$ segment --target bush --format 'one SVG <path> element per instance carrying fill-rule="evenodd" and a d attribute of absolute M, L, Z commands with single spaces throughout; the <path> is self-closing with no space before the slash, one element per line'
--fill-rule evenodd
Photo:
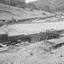
<path fill-rule="evenodd" d="M 51 31 L 47 30 L 46 32 L 41 32 L 38 34 L 40 38 L 40 41 L 46 39 L 51 39 L 58 38 L 60 35 L 61 34 L 56 31 Z"/>
<path fill-rule="evenodd" d="M 32 44 L 34 42 L 36 42 L 44 40 L 52 39 L 60 37 L 60 33 L 59 32 L 54 30 L 55 31 L 51 30 L 47 30 L 46 32 L 41 32 L 37 34 L 31 35 L 31 40 Z"/>

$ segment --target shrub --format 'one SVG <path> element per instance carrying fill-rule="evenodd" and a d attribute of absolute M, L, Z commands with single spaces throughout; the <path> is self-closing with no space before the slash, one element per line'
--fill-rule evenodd
<path fill-rule="evenodd" d="M 40 41 L 45 39 L 48 40 L 46 39 L 51 39 L 58 38 L 60 35 L 61 34 L 56 31 L 51 31 L 47 30 L 46 32 L 41 32 L 38 34 L 40 38 Z"/>

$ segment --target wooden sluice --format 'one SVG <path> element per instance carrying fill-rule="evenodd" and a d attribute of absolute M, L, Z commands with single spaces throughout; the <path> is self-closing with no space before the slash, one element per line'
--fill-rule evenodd
<path fill-rule="evenodd" d="M 22 40 L 24 42 L 28 41 L 29 42 L 33 42 L 34 37 L 33 39 L 33 37 L 36 35 L 38 34 L 36 34 L 24 35 L 20 35 L 12 36 L 8 36 L 8 34 L 0 34 L 0 43 L 5 44 L 9 44 L 14 42 L 17 43 L 19 39 L 22 43 Z"/>
<path fill-rule="evenodd" d="M 51 34 L 49 34 L 45 32 L 34 34 L 22 35 L 9 36 L 7 35 L 9 34 L 0 34 L 0 43 L 6 44 L 7 43 L 14 43 L 12 42 L 18 43 L 19 40 L 21 44 L 21 42 L 26 42 L 27 41 L 31 43 L 37 42 L 42 40 L 46 39 L 46 35 L 48 38 L 47 39 L 57 38 L 61 35 L 59 34 L 63 34 L 64 32 L 64 30 L 59 30 L 57 31 L 53 31 L 49 33 Z M 53 35 L 52 36 L 52 34 L 53 34 Z"/>

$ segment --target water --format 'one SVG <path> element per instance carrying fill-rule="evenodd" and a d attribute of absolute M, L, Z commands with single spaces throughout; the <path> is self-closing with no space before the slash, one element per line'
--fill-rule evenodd
<path fill-rule="evenodd" d="M 31 23 L 27 24 L 20 24 L 8 26 L 11 28 L 15 29 L 17 32 L 27 34 L 33 33 L 37 33 L 41 31 L 44 31 L 52 29 L 59 30 L 64 29 L 64 22 L 63 21 L 61 22 L 55 22 L 43 23 L 35 23 L 29 24 Z"/>
<path fill-rule="evenodd" d="M 11 25 L 7 28 L 9 32 L 8 33 L 10 35 L 15 35 L 26 34 L 30 34 L 37 33 L 43 31 L 49 30 L 52 29 L 59 30 L 64 29 L 64 22 L 62 21 L 60 22 L 53 22 L 41 23 L 33 23 L 29 24 L 31 23 L 23 24 L 19 24 Z M 11 31 L 9 31 L 9 30 L 10 30 Z"/>

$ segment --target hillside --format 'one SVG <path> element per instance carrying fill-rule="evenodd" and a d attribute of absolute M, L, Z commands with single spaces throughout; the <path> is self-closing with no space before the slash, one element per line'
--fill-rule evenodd
<path fill-rule="evenodd" d="M 40 0 L 32 2 L 26 3 L 25 0 L 0 0 L 1 3 L 6 4 L 10 6 L 13 6 L 23 8 L 27 8 L 25 7 L 33 9 L 43 10 L 49 12 L 55 12 L 60 11 L 64 11 L 64 0 Z"/>
<path fill-rule="evenodd" d="M 36 17 L 41 17 L 45 16 L 44 14 L 43 16 L 44 11 L 33 10 L 31 11 L 30 9 L 26 8 L 25 9 L 12 6 L 7 5 L 0 3 L 0 19 L 3 19 L 8 20 L 12 18 L 13 17 L 16 19 L 23 19 Z M 45 15 L 50 15 L 52 13 L 45 12 L 47 14 Z"/>
<path fill-rule="evenodd" d="M 29 3 L 35 4 L 38 9 L 40 10 L 44 10 L 50 12 L 51 12 L 64 11 L 64 0 L 37 0 L 39 1 L 31 2 Z"/>
<path fill-rule="evenodd" d="M 25 4 L 25 0 L 0 0 L 1 3 L 13 6 L 15 6 L 19 4 Z"/>

